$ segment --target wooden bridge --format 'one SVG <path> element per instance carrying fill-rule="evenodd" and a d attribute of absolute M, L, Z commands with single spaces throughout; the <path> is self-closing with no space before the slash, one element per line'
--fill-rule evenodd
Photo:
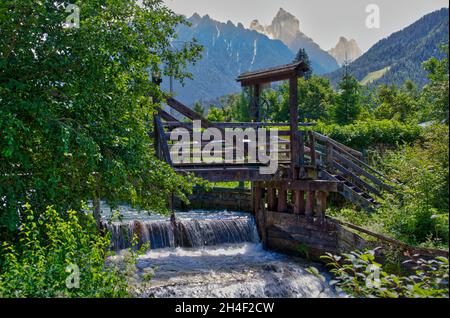
<path fill-rule="evenodd" d="M 314 131 L 314 124 L 299 122 L 297 81 L 308 68 L 301 62 L 279 67 L 243 74 L 236 80 L 244 87 L 249 87 L 252 95 L 249 109 L 253 122 L 241 123 L 210 122 L 174 98 L 168 98 L 166 102 L 168 111 L 162 109 L 154 117 L 154 137 L 157 156 L 168 163 L 180 174 L 191 173 L 212 182 L 252 181 L 256 209 L 262 205 L 271 211 L 286 212 L 307 216 L 324 217 L 328 194 L 332 192 L 338 192 L 347 200 L 365 209 L 370 210 L 378 205 L 377 201 L 382 195 L 383 191 L 392 191 L 389 180 L 380 173 L 365 163 L 361 153 Z M 260 99 L 261 89 L 267 84 L 288 79 L 290 86 L 290 123 L 274 123 L 260 122 Z M 212 140 L 195 140 L 194 135 L 200 131 L 194 127 L 194 121 L 201 121 L 201 129 L 212 128 L 223 135 L 231 129 L 254 129 L 255 134 L 246 134 L 240 145 L 237 141 L 231 145 L 223 139 L 213 141 L 222 151 L 222 160 L 206 161 L 200 160 L 205 150 L 210 151 Z M 270 164 L 257 161 L 250 149 L 255 149 L 269 153 L 271 159 L 278 158 L 278 168 L 274 174 L 262 174 L 260 170 Z M 182 143 L 183 147 L 188 150 L 189 157 L 181 162 L 174 162 L 173 158 L 178 150 L 173 150 L 173 144 L 180 145 L 180 139 L 174 137 L 181 127 L 189 142 Z M 273 137 L 270 132 L 275 129 L 279 130 L 277 136 Z M 227 155 L 232 155 L 233 160 L 227 160 Z M 188 121 L 180 121 L 179 117 L 184 117 Z"/>
<path fill-rule="evenodd" d="M 252 208 L 263 247 L 290 254 L 302 255 L 304 249 L 308 258 L 319 260 L 326 251 L 335 254 L 361 249 L 383 246 L 395 246 L 408 255 L 419 254 L 429 259 L 438 255 L 448 257 L 448 251 L 421 249 L 415 248 L 360 227 L 325 216 L 328 195 L 332 192 L 339 193 L 348 201 L 369 211 L 375 208 L 385 192 L 392 192 L 395 183 L 367 164 L 364 160 L 362 153 L 314 131 L 314 124 L 299 122 L 297 87 L 297 80 L 307 69 L 302 62 L 255 72 L 242 74 L 238 79 L 242 86 L 250 87 L 252 98 L 249 106 L 252 122 L 240 123 L 210 122 L 174 98 L 168 98 L 166 102 L 168 111 L 161 109 L 154 117 L 152 136 L 158 158 L 168 163 L 179 174 L 190 173 L 213 182 L 250 181 L 252 185 Z M 260 90 L 269 82 L 290 80 L 290 123 L 272 123 L 262 122 L 260 116 Z M 219 138 L 193 138 L 207 128 L 211 128 L 221 135 L 232 129 L 253 129 L 253 134 L 248 131 L 232 142 Z M 255 149 L 269 154 L 270 159 L 278 159 L 277 170 L 269 174 L 262 173 L 260 169 L 270 167 L 270 162 L 255 161 Z M 204 160 L 204 155 L 211 151 L 211 143 L 220 149 L 221 156 L 212 161 Z M 189 155 L 181 161 L 175 160 L 180 152 L 180 143 Z M 366 240 L 357 233 L 371 236 L 373 240 Z M 274 129 L 279 134 L 272 135 Z"/>

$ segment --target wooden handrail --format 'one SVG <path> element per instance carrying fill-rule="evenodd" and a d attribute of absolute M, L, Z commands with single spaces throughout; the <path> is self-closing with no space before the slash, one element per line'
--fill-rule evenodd
<path fill-rule="evenodd" d="M 168 146 L 166 135 L 159 115 L 155 115 L 154 118 L 156 134 L 159 141 L 159 146 L 160 146 L 162 150 L 163 158 L 169 165 L 173 167 L 173 165 Z"/>

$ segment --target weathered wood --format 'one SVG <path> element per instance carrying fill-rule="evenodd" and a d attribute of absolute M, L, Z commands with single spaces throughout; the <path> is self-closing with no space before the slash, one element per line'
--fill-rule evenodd
<path fill-rule="evenodd" d="M 317 217 L 324 218 L 327 204 L 327 199 L 328 193 L 324 191 L 317 191 L 316 194 L 317 205 L 316 214 Z"/>
<path fill-rule="evenodd" d="M 356 157 L 361 158 L 363 157 L 362 153 L 341 143 L 328 137 L 321 134 L 317 132 L 314 132 L 314 135 L 316 139 L 325 143 L 331 142 L 331 143 L 349 153 Z"/>
<path fill-rule="evenodd" d="M 314 135 L 312 131 L 310 131 L 308 132 L 309 142 L 309 151 L 311 163 L 311 165 L 316 166 L 316 151 L 315 144 L 316 144 Z"/>
<path fill-rule="evenodd" d="M 298 95 L 297 76 L 291 76 L 289 79 L 290 104 L 290 130 L 291 152 L 291 167 L 292 175 L 295 176 L 296 168 L 300 165 L 299 154 L 300 147 L 299 142 L 298 119 Z"/>
<path fill-rule="evenodd" d="M 165 134 L 164 129 L 162 125 L 160 116 L 159 115 L 155 115 L 154 117 L 154 121 L 157 135 L 158 135 L 158 146 L 162 151 L 163 158 L 170 166 L 174 166 L 173 165 L 170 154 L 167 141 Z"/>
<path fill-rule="evenodd" d="M 313 191 L 307 191 L 306 194 L 306 202 L 305 215 L 308 216 L 312 216 L 314 212 L 314 202 L 315 192 Z"/>
<path fill-rule="evenodd" d="M 277 204 L 276 189 L 272 187 L 268 187 L 267 189 L 267 193 L 268 209 L 272 211 L 276 210 Z"/>
<path fill-rule="evenodd" d="M 166 101 L 168 105 L 183 115 L 187 117 L 192 120 L 197 120 L 201 121 L 201 124 L 203 128 L 218 128 L 220 131 L 221 129 L 217 127 L 208 120 L 198 114 L 190 108 L 173 98 L 168 98 Z"/>
<path fill-rule="evenodd" d="M 358 165 L 346 158 L 342 155 L 335 151 L 334 150 L 333 155 L 334 156 L 335 156 L 338 161 L 350 168 L 357 173 L 359 173 L 373 182 L 378 186 L 383 189 L 388 191 L 391 192 L 393 191 L 392 187 L 389 186 L 376 177 L 369 173 Z"/>
<path fill-rule="evenodd" d="M 339 192 L 339 188 L 340 182 L 336 181 L 322 180 L 286 180 L 282 181 L 267 181 L 262 183 L 264 187 L 271 187 L 279 189 L 284 187 L 290 190 L 309 191 L 318 191 L 335 192 Z"/>
<path fill-rule="evenodd" d="M 335 223 L 352 229 L 365 234 L 373 237 L 383 242 L 385 242 L 401 248 L 408 251 L 413 255 L 415 254 L 424 255 L 429 255 L 431 254 L 437 256 L 449 257 L 449 251 L 445 250 L 433 249 L 414 247 L 391 238 L 371 231 L 355 225 L 347 222 L 328 217 L 327 219 Z"/>
<path fill-rule="evenodd" d="M 293 191 L 294 197 L 294 214 L 300 215 L 305 214 L 305 191 L 295 190 Z"/>
<path fill-rule="evenodd" d="M 287 211 L 287 191 L 285 187 L 278 189 L 278 212 L 279 212 L 283 213 Z"/>
<path fill-rule="evenodd" d="M 361 188 L 370 192 L 378 196 L 382 196 L 381 195 L 380 191 L 379 191 L 363 180 L 351 171 L 336 162 L 334 162 L 334 167 L 338 170 L 344 173 L 344 175 L 350 177 L 355 184 L 356 185 Z"/>
<path fill-rule="evenodd" d="M 243 86 L 249 86 L 257 84 L 262 84 L 279 81 L 286 80 L 295 77 L 301 76 L 308 70 L 308 66 L 303 62 L 299 62 L 280 66 L 257 71 L 253 72 L 247 72 L 240 75 L 237 80 Z"/>

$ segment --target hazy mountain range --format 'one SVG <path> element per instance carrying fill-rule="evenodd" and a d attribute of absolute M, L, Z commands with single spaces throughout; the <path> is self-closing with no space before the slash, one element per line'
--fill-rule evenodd
<path fill-rule="evenodd" d="M 188 80 L 183 88 L 179 83 L 174 83 L 174 90 L 178 99 L 188 104 L 192 104 L 199 100 L 208 101 L 227 94 L 239 92 L 241 88 L 236 81 L 238 75 L 244 72 L 285 64 L 292 62 L 299 48 L 304 47 L 309 56 L 315 74 L 326 74 L 339 68 L 337 61 L 327 52 L 321 49 L 316 43 L 301 32 L 298 19 L 281 8 L 270 25 L 264 30 L 260 29 L 254 21 L 248 29 L 241 24 L 235 25 L 231 22 L 224 23 L 213 20 L 207 15 L 202 17 L 196 14 L 188 19 L 192 26 L 179 26 L 177 30 L 178 36 L 177 42 L 189 41 L 195 37 L 204 48 L 203 57 L 196 65 L 189 68 L 195 80 Z M 169 90 L 169 83 L 167 79 L 163 82 L 163 88 Z"/>
<path fill-rule="evenodd" d="M 421 63 L 432 56 L 441 57 L 438 47 L 443 43 L 448 43 L 448 8 L 444 8 L 427 15 L 408 27 L 380 41 L 362 55 L 356 41 L 342 37 L 338 41 L 336 47 L 327 52 L 323 50 L 311 39 L 301 32 L 299 20 L 281 8 L 269 26 L 263 26 L 255 19 L 247 29 L 241 24 L 235 25 L 231 22 L 223 23 L 213 20 L 207 15 L 202 17 L 196 14 L 189 18 L 190 26 L 178 26 L 178 42 L 190 41 L 194 37 L 204 48 L 203 57 L 196 65 L 189 68 L 195 79 L 187 81 L 184 87 L 175 81 L 174 86 L 175 97 L 187 104 L 192 104 L 196 101 L 204 102 L 214 100 L 223 95 L 240 92 L 241 88 L 236 81 L 237 76 L 243 72 L 261 69 L 292 62 L 299 48 L 304 48 L 308 54 L 315 74 L 324 75 L 336 84 L 343 72 L 339 68 L 345 60 L 352 61 L 349 65 L 350 72 L 363 84 L 374 85 L 385 83 L 401 85 L 408 78 L 413 80 L 421 86 L 428 82 Z M 166 78 L 163 83 L 163 88 L 169 91 L 169 82 Z"/>

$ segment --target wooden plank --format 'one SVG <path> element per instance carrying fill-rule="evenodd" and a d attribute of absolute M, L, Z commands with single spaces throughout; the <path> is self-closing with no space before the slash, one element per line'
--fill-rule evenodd
<path fill-rule="evenodd" d="M 271 187 L 279 189 L 284 188 L 291 190 L 306 191 L 318 191 L 335 192 L 339 192 L 339 186 L 342 183 L 338 181 L 320 180 L 286 180 L 284 181 L 266 181 L 262 183 L 264 187 Z"/>
<path fill-rule="evenodd" d="M 278 189 L 278 212 L 279 212 L 283 213 L 287 211 L 287 191 L 285 188 L 282 188 Z"/>
<path fill-rule="evenodd" d="M 167 98 L 166 103 L 171 107 L 185 116 L 192 120 L 200 120 L 203 128 L 217 128 L 222 131 L 223 130 L 217 127 L 209 121 L 201 116 L 191 109 L 173 98 Z"/>
<path fill-rule="evenodd" d="M 355 183 L 355 185 L 378 196 L 381 196 L 381 193 L 375 188 L 371 186 L 371 185 L 364 181 L 352 172 L 336 162 L 334 162 L 334 167 L 342 172 L 347 176 L 348 176 L 352 179 L 351 181 Z"/>
<path fill-rule="evenodd" d="M 362 153 L 341 143 L 328 137 L 317 132 L 314 132 L 314 135 L 316 139 L 326 143 L 326 142 L 330 142 L 347 152 L 348 152 L 357 157 L 361 158 L 363 157 Z"/>
<path fill-rule="evenodd" d="M 315 192 L 313 191 L 307 191 L 306 194 L 306 200 L 305 215 L 308 216 L 312 216 L 314 212 L 314 202 Z"/>
<path fill-rule="evenodd" d="M 298 132 L 299 134 L 298 127 L 298 97 L 297 76 L 292 76 L 289 80 L 290 105 L 290 129 L 291 151 L 291 167 L 292 175 L 295 176 L 295 168 L 299 166 L 300 163 L 299 158 L 299 139 Z"/>
<path fill-rule="evenodd" d="M 305 191 L 295 190 L 293 191 L 294 195 L 294 214 L 300 215 L 305 214 Z"/>
<path fill-rule="evenodd" d="M 162 125 L 161 119 L 159 115 L 155 115 L 154 118 L 155 126 L 157 131 L 159 144 L 159 147 L 161 147 L 164 159 L 170 166 L 174 166 L 173 165 L 170 154 L 167 141 L 165 134 L 164 129 Z"/>
<path fill-rule="evenodd" d="M 314 135 L 312 131 L 310 131 L 308 132 L 309 142 L 309 152 L 311 160 L 311 165 L 316 166 L 316 158 L 315 139 Z"/>
<path fill-rule="evenodd" d="M 392 188 L 359 166 L 350 160 L 346 158 L 342 155 L 335 151 L 334 150 L 333 154 L 337 160 L 341 162 L 342 164 L 347 166 L 347 167 L 364 176 L 369 179 L 380 187 L 390 192 L 394 191 L 393 190 Z"/>
<path fill-rule="evenodd" d="M 411 246 L 397 240 L 391 238 L 368 230 L 350 223 L 339 220 L 333 218 L 327 217 L 327 219 L 335 223 L 355 230 L 383 241 L 411 252 L 411 255 L 417 254 L 424 255 L 428 255 L 433 254 L 437 256 L 442 256 L 448 258 L 449 256 L 449 250 L 431 249 L 423 248 Z"/>
<path fill-rule="evenodd" d="M 277 204 L 276 189 L 272 187 L 268 187 L 270 188 L 267 188 L 267 195 L 268 205 L 268 209 L 272 211 L 276 210 Z"/>
<path fill-rule="evenodd" d="M 327 199 L 328 193 L 323 191 L 320 191 L 316 192 L 317 207 L 316 214 L 318 217 L 323 218 L 325 217 L 325 213 L 327 205 Z"/>

